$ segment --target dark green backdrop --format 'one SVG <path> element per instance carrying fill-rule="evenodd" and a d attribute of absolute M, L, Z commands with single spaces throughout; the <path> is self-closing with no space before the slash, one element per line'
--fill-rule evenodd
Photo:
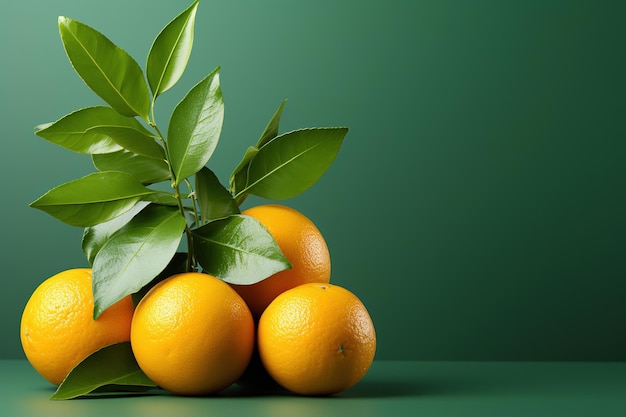
<path fill-rule="evenodd" d="M 224 183 L 247 146 L 254 143 L 282 98 L 289 98 L 281 130 L 303 127 L 346 125 L 351 129 L 334 165 L 312 189 L 288 203 L 313 218 L 327 238 L 333 261 L 332 281 L 357 293 L 369 309 L 378 330 L 378 359 L 461 360 L 626 360 L 626 187 L 624 18 L 626 1 L 593 1 L 229 1 L 200 0 L 194 49 L 185 77 L 161 99 L 161 124 L 183 93 L 219 64 L 227 112 L 222 138 L 210 165 Z M 44 279 L 64 269 L 87 265 L 80 248 L 80 231 L 26 206 L 50 187 L 93 171 L 88 158 L 61 149 L 32 135 L 33 126 L 59 117 L 77 108 L 101 103 L 74 74 L 64 54 L 56 28 L 58 14 L 83 21 L 106 34 L 143 64 L 154 35 L 175 15 L 187 6 L 188 1 L 130 1 L 37 0 L 4 2 L 0 30 L 0 124 L 2 131 L 2 228 L 0 312 L 0 357 L 22 357 L 18 331 L 21 311 L 30 293 Z"/>

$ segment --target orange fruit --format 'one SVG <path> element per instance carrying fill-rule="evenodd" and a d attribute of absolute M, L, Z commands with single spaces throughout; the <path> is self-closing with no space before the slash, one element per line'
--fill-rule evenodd
<path fill-rule="evenodd" d="M 242 212 L 242 214 L 250 216 L 258 220 L 272 235 L 281 250 L 293 267 L 275 274 L 257 283 L 249 285 L 231 285 L 247 303 L 254 317 L 258 319 L 264 310 L 276 296 L 287 290 L 299 285 L 312 282 L 329 283 L 331 266 L 329 251 L 323 236 L 313 222 L 301 213 L 294 209 L 286 206 L 270 204 L 253 207 Z"/>
<path fill-rule="evenodd" d="M 55 385 L 59 385 L 73 368 L 85 358 L 100 348 L 115 343 L 129 341 L 131 324 L 134 307 L 130 296 L 126 297 L 107 309 L 95 321 L 93 317 L 92 270 L 88 268 L 78 268 L 61 272 L 47 279 L 38 286 L 29 299 L 22 314 L 20 329 L 21 342 L 26 357 L 39 374 Z"/>
<path fill-rule="evenodd" d="M 239 378 L 248 365 L 254 346 L 254 324 L 252 316 L 245 302 L 229 285 L 215 277 L 204 273 L 191 272 L 174 275 L 162 281 L 149 290 L 137 306 L 132 322 L 131 333 L 131 346 L 138 364 L 145 374 L 160 387 L 173 393 L 184 395 L 203 395 L 216 393 L 228 387 Z"/>
<path fill-rule="evenodd" d="M 278 296 L 266 309 L 260 319 L 258 327 L 258 348 L 263 365 L 274 380 L 286 389 L 298 394 L 307 395 L 331 395 L 345 390 L 356 384 L 366 373 L 373 361 L 376 348 L 376 338 L 374 326 L 370 316 L 364 305 L 353 293 L 342 287 L 329 284 L 308 283 L 291 289 Z"/>

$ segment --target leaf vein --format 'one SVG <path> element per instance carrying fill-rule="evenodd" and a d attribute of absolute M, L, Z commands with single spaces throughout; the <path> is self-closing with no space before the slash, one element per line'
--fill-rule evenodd
<path fill-rule="evenodd" d="M 72 30 L 68 30 L 77 43 L 85 53 L 100 72 L 103 77 L 113 90 L 122 100 L 128 107 L 129 109 L 133 110 L 137 115 L 141 113 L 135 109 L 125 98 L 107 75 L 106 73 L 89 51 L 86 47 L 74 33 Z M 116 47 L 114 44 L 113 46 L 115 49 Z"/>
<path fill-rule="evenodd" d="M 183 25 L 183 29 L 179 33 L 174 44 L 174 46 L 169 53 L 164 67 L 159 78 L 159 80 L 155 89 L 155 94 L 159 94 L 158 93 L 160 89 L 166 73 L 171 61 L 172 61 L 172 57 L 179 44 L 186 27 L 191 18 L 191 15 L 189 15 L 186 20 L 185 25 Z"/>
<path fill-rule="evenodd" d="M 321 146 L 321 142 L 309 147 L 305 150 L 296 154 L 291 158 L 285 161 L 284 163 L 280 164 L 262 176 L 254 182 L 252 184 L 248 185 L 238 193 L 235 197 L 236 198 L 249 190 L 264 180 L 268 177 L 286 166 L 290 163 L 306 154 L 307 153 L 313 150 L 319 146 Z M 249 165 L 252 166 L 252 163 Z"/>

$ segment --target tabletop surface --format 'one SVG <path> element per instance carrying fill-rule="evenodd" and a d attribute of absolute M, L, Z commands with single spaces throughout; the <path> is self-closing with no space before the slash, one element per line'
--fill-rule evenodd
<path fill-rule="evenodd" d="M 241 390 L 234 386 L 216 396 L 200 398 L 180 397 L 157 391 L 149 395 L 55 401 L 47 399 L 54 391 L 54 387 L 40 377 L 25 360 L 0 360 L 0 400 L 2 416 L 91 417 L 158 416 L 270 416 L 274 417 L 343 416 L 367 417 L 372 416 L 417 416 L 458 417 L 471 416 L 490 417 L 542 416 L 597 417 L 626 416 L 626 363 L 518 362 L 434 362 L 376 361 L 364 379 L 351 389 L 332 397 L 310 398 L 282 393 L 267 395 L 255 395 Z"/>

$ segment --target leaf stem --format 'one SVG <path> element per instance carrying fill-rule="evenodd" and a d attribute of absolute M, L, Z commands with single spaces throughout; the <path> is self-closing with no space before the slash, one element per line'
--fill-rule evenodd
<path fill-rule="evenodd" d="M 151 101 L 151 106 L 150 110 L 151 114 L 151 122 L 149 119 L 148 123 L 153 127 L 156 129 L 155 109 L 156 95 L 155 95 Z M 163 137 L 159 134 L 160 136 L 163 141 Z"/>
<path fill-rule="evenodd" d="M 233 197 L 238 207 L 242 207 L 241 206 L 248 196 L 248 194 L 242 191 Z"/>
<path fill-rule="evenodd" d="M 179 185 L 174 172 L 170 163 L 170 158 L 169 149 L 165 138 L 154 120 L 154 110 L 152 116 L 153 120 L 149 122 L 150 126 L 154 128 L 163 144 L 166 157 L 166 161 L 170 174 L 171 186 L 174 190 L 174 193 L 181 216 L 186 220 L 186 212 L 183 203 Z M 188 223 L 186 221 L 185 230 L 185 234 L 186 236 L 188 249 L 187 264 L 186 270 L 190 272 L 198 270 L 194 254 L 191 230 Z M 196 222 L 198 217 L 194 201 L 193 205 L 194 213 L 196 217 Z M 190 186 L 190 191 L 194 191 L 191 188 Z M 154 99 L 152 104 L 154 105 Z"/>
<path fill-rule="evenodd" d="M 185 224 L 185 233 L 187 241 L 188 250 L 187 265 L 187 272 L 197 271 L 197 266 L 194 254 L 193 246 L 193 242 L 190 229 L 189 224 Z M 174 185 L 176 181 L 172 181 L 172 185 L 175 191 L 175 196 L 177 200 L 180 213 L 182 217 L 186 219 L 185 212 L 181 197 L 179 185 Z"/>
<path fill-rule="evenodd" d="M 189 192 L 188 196 L 192 201 L 192 208 L 194 215 L 196 227 L 202 226 L 200 216 L 197 207 L 197 198 L 195 194 L 194 190 L 189 180 L 186 178 L 184 181 L 187 186 L 189 190 Z"/>

